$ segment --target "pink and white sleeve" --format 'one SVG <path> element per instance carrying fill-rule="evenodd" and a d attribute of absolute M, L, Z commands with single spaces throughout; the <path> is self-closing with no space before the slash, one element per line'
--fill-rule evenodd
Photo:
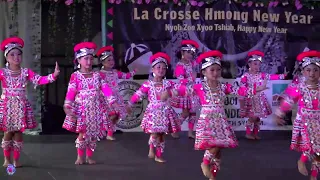
<path fill-rule="evenodd" d="M 71 108 L 76 96 L 77 92 L 77 79 L 75 74 L 71 74 L 70 80 L 68 86 L 66 95 L 64 103 L 64 106 L 68 106 L 66 107 Z"/>
<path fill-rule="evenodd" d="M 148 81 L 146 82 L 144 82 L 140 88 L 134 93 L 130 100 L 129 104 L 131 104 L 131 105 L 141 100 L 142 100 L 142 98 L 148 95 L 149 90 Z"/>
<path fill-rule="evenodd" d="M 50 74 L 46 76 L 41 76 L 38 74 L 34 72 L 30 69 L 28 69 L 28 80 L 32 82 L 35 86 L 34 88 L 35 88 L 39 85 L 43 85 L 51 83 L 55 81 L 57 79 L 52 75 L 54 74 Z"/>
<path fill-rule="evenodd" d="M 117 71 L 118 78 L 121 79 L 129 79 L 133 77 L 136 73 L 136 70 L 134 70 L 128 73 L 126 73 L 119 71 Z"/>
<path fill-rule="evenodd" d="M 197 84 L 187 85 L 180 83 L 176 83 L 172 89 L 171 88 L 172 94 L 172 95 L 184 97 L 188 96 L 196 94 L 195 93 L 195 89 Z"/>
<path fill-rule="evenodd" d="M 172 81 L 169 81 L 170 85 L 167 89 L 170 97 L 177 96 L 184 96 L 188 94 L 187 86 L 185 84 L 181 83 L 176 83 Z"/>
<path fill-rule="evenodd" d="M 241 97 L 244 97 L 248 95 L 248 88 L 246 86 L 242 86 L 238 87 L 234 86 L 229 83 L 226 83 L 225 86 L 225 94 L 232 94 L 237 95 Z M 255 90 L 256 92 L 255 88 L 253 88 L 253 94 L 255 94 Z M 253 86 L 255 87 L 257 86 Z"/>
<path fill-rule="evenodd" d="M 284 74 L 265 74 L 266 78 L 269 80 L 281 80 L 285 79 L 286 75 Z"/>
<path fill-rule="evenodd" d="M 285 95 L 283 100 L 280 102 L 280 106 L 279 107 L 276 111 L 275 114 L 280 117 L 282 117 L 284 116 L 286 112 L 290 111 L 295 103 L 297 103 L 301 96 L 301 94 L 297 86 L 289 86 L 285 91 Z"/>
<path fill-rule="evenodd" d="M 113 96 L 113 92 L 112 90 L 104 80 L 100 81 L 102 82 L 101 85 L 102 83 L 101 89 L 103 93 L 107 100 L 110 105 L 114 104 L 116 101 L 116 99 L 114 95 Z"/>
<path fill-rule="evenodd" d="M 186 72 L 183 66 L 181 65 L 177 65 L 174 72 L 175 77 L 179 80 L 179 82 L 183 84 L 187 84 L 189 81 L 186 77 Z"/>
<path fill-rule="evenodd" d="M 245 75 L 243 75 L 240 80 L 240 82 L 239 91 L 240 89 L 242 90 L 238 92 L 239 99 L 242 100 L 251 93 L 252 94 L 254 94 L 255 88 L 255 86 L 252 87 L 254 88 L 247 88 L 249 87 L 248 82 L 248 77 Z M 248 93 L 243 93 L 243 90 L 246 90 L 247 92 Z"/>
<path fill-rule="evenodd" d="M 0 80 L 1 82 L 4 78 L 4 74 L 3 69 L 0 69 Z"/>

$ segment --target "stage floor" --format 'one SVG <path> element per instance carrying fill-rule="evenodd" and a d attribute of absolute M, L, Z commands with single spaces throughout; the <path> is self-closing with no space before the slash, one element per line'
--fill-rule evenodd
<path fill-rule="evenodd" d="M 76 151 L 74 146 L 75 136 L 71 135 L 29 136 L 25 136 L 25 144 L 21 158 L 24 167 L 17 169 L 14 175 L 8 176 L 4 167 L 0 175 L 0 180 L 91 180 L 181 180 L 200 180 L 205 179 L 200 168 L 200 164 L 203 156 L 203 152 L 193 150 L 193 141 L 184 136 L 177 140 L 167 136 L 167 141 L 165 155 L 167 163 L 161 164 L 155 162 L 147 158 L 148 148 L 148 135 L 141 133 L 126 133 L 122 134 L 116 134 L 117 141 L 112 142 L 104 140 L 99 142 L 94 157 L 99 163 L 96 165 L 87 165 L 77 166 L 73 164 L 76 158 Z M 289 150 L 289 146 L 291 135 L 291 131 L 268 131 L 260 133 L 263 139 L 260 141 L 250 141 L 243 138 L 244 132 L 237 133 L 240 145 L 237 149 L 227 149 L 222 151 L 222 169 L 217 178 L 223 180 L 252 180 L 256 179 L 263 180 L 281 180 L 285 179 L 296 180 L 309 179 L 301 175 L 297 172 L 296 162 L 301 154 Z M 2 152 L 0 156 L 1 164 L 3 161 Z"/>

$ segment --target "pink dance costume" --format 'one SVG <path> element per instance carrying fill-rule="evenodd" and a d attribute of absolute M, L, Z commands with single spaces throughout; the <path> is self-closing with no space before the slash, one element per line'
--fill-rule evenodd
<path fill-rule="evenodd" d="M 189 95 L 191 96 L 183 97 L 175 96 L 171 98 L 171 106 L 176 107 L 174 108 L 186 109 L 190 110 L 190 115 L 188 119 L 187 117 L 188 122 L 188 126 L 189 130 L 194 130 L 194 125 L 196 121 L 196 108 L 200 106 L 199 98 L 197 96 Z M 176 64 L 176 68 L 175 69 L 174 74 L 179 81 L 187 84 L 190 85 L 194 84 L 196 80 L 196 76 L 194 76 L 195 70 L 194 72 L 194 68 L 199 64 L 194 61 L 188 63 L 184 63 L 180 61 Z M 196 41 L 190 40 L 183 40 L 181 43 L 181 51 L 189 51 L 195 54 L 196 54 L 196 50 L 200 47 Z M 181 121 L 181 125 L 183 123 L 185 119 L 182 117 L 180 117 Z"/>
<path fill-rule="evenodd" d="M 72 73 L 70 79 L 66 95 L 64 106 L 73 112 L 73 116 L 68 114 L 67 114 L 63 124 L 63 128 L 69 131 L 77 133 L 84 133 L 84 140 L 76 139 L 76 146 L 78 155 L 83 157 L 85 148 L 87 157 L 91 157 L 96 147 L 96 141 L 103 137 L 103 133 L 112 126 L 111 121 L 106 117 L 108 116 L 105 105 L 101 96 L 101 91 L 107 98 L 109 104 L 115 103 L 115 99 L 112 95 L 112 90 L 105 81 L 104 81 L 99 72 L 92 72 L 92 77 L 86 77 L 79 71 Z M 75 54 L 75 63 L 80 58 L 87 55 L 93 55 L 96 45 L 90 42 L 78 43 L 74 48 Z"/>
<path fill-rule="evenodd" d="M 318 156 L 320 155 L 320 130 L 319 132 L 320 124 L 320 101 L 319 103 L 320 95 L 320 82 L 318 85 L 318 89 L 309 89 L 307 84 L 305 84 L 305 81 L 300 81 L 297 83 L 293 83 L 286 89 L 284 98 L 280 105 L 275 114 L 279 117 L 283 117 L 285 113 L 291 110 L 294 104 L 298 104 L 298 109 L 296 118 L 293 125 L 291 145 L 290 146 L 291 149 L 299 152 L 303 152 L 300 158 L 301 162 L 305 163 L 309 160 L 313 159 L 315 155 Z M 298 55 L 297 59 L 300 63 L 303 69 L 310 64 L 314 64 L 320 67 L 319 53 L 316 51 L 308 51 L 302 53 Z M 311 175 L 316 178 L 320 169 L 320 162 L 316 161 L 313 161 L 311 169 Z"/>
<path fill-rule="evenodd" d="M 304 77 L 301 75 L 298 75 L 294 76 L 292 81 L 288 86 L 288 87 L 292 86 L 296 86 L 296 85 L 305 81 L 305 77 Z M 287 95 L 284 90 L 280 95 L 279 100 L 285 98 L 285 96 Z"/>
<path fill-rule="evenodd" d="M 228 122 L 227 117 L 225 113 L 224 100 L 227 94 L 239 94 L 244 97 L 247 93 L 247 87 L 242 87 L 238 89 L 233 88 L 231 84 L 224 84 L 219 82 L 217 87 L 213 90 L 211 90 L 206 80 L 203 80 L 200 84 L 188 85 L 189 86 L 181 85 L 178 89 L 177 87 L 178 94 L 183 96 L 194 95 L 198 96 L 200 100 L 201 106 L 200 116 L 197 123 L 196 127 L 196 131 L 195 150 L 206 150 L 204 154 L 203 161 L 204 164 L 211 167 L 211 174 L 215 177 L 217 172 L 220 168 L 220 158 L 215 155 L 217 154 L 213 154 L 208 150 L 215 148 L 234 148 L 238 146 L 238 142 L 232 127 Z M 200 64 L 202 61 L 202 65 L 201 69 L 204 70 L 208 67 L 215 64 L 221 66 L 222 53 L 219 51 L 210 51 L 200 55 L 197 60 Z"/>
<path fill-rule="evenodd" d="M 253 134 L 258 135 L 260 128 L 260 118 L 265 118 L 273 113 L 270 105 L 264 92 L 261 91 L 256 93 L 256 95 L 252 96 L 247 96 L 241 99 L 244 101 L 244 107 L 241 107 L 240 112 L 240 116 L 244 118 L 258 118 L 258 121 L 253 122 L 248 120 L 246 126 L 246 134 L 249 135 Z M 251 90 L 255 84 L 258 87 L 263 85 L 265 81 L 276 80 L 280 80 L 285 78 L 285 74 L 269 74 L 260 72 L 256 74 L 245 73 L 241 78 L 241 87 L 245 87 Z M 263 56 L 264 58 L 264 53 L 260 51 L 253 51 L 248 53 L 248 62 L 257 61 L 262 62 Z"/>
<path fill-rule="evenodd" d="M 165 92 L 171 92 L 174 87 L 174 83 L 166 80 L 164 80 L 161 82 L 156 82 L 149 80 L 144 82 L 140 88 L 136 92 L 132 97 L 129 104 L 135 103 L 142 99 L 146 95 L 148 98 L 149 103 L 147 106 L 141 123 L 141 127 L 145 133 L 151 134 L 174 133 L 181 131 L 180 122 L 177 117 L 176 113 L 169 103 L 160 99 L 161 95 Z M 152 136 L 150 136 L 149 143 L 150 148 L 156 148 L 156 157 L 161 158 L 165 148 L 165 142 L 163 138 L 160 142 Z M 161 62 L 167 65 L 170 63 L 170 58 L 167 54 L 163 53 L 157 53 L 150 57 L 151 66 L 152 67 Z"/>
<path fill-rule="evenodd" d="M 20 71 L 12 71 L 7 68 L 2 68 L 0 71 L 0 79 L 2 86 L 2 94 L 0 100 L 0 130 L 6 132 L 24 132 L 25 129 L 34 129 L 37 125 L 32 109 L 31 105 L 27 98 L 26 86 L 29 81 L 33 83 L 35 87 L 39 85 L 43 85 L 54 82 L 55 78 L 52 74 L 45 76 L 41 76 L 37 74 L 30 69 L 26 68 L 21 68 Z M 17 160 L 19 159 L 23 144 L 23 141 L 17 142 L 19 141 L 11 140 L 7 141 L 3 139 L 2 142 L 2 146 L 5 157 L 9 158 L 11 157 L 11 153 L 13 150 L 14 159 Z M 3 50 L 5 58 L 11 50 L 16 49 L 20 50 L 22 52 L 24 46 L 24 42 L 21 38 L 15 37 L 5 39 L 1 45 L 2 52 Z"/>
<path fill-rule="evenodd" d="M 115 98 L 118 106 L 111 106 L 107 103 L 108 104 L 104 105 L 108 107 L 108 111 L 110 116 L 115 115 L 119 116 L 119 121 L 125 119 L 127 115 L 126 105 L 122 97 L 119 93 L 119 89 L 118 82 L 119 84 L 119 79 L 128 79 L 132 78 L 135 74 L 136 72 L 135 70 L 131 72 L 127 73 L 122 72 L 117 70 L 113 70 L 107 71 L 102 69 L 101 68 L 100 73 L 102 77 L 108 84 L 110 88 L 111 88 Z M 107 47 L 102 47 L 97 53 L 100 62 L 102 62 L 108 58 L 108 57 L 113 56 L 113 52 L 114 50 L 112 46 L 105 46 Z M 115 125 L 118 122 L 113 122 L 114 124 L 108 131 L 107 136 L 112 137 L 114 132 L 116 129 Z M 105 95 L 104 98 L 106 98 Z M 104 101 L 107 102 L 109 101 Z"/>
<path fill-rule="evenodd" d="M 291 83 L 292 84 L 298 84 L 305 81 L 305 77 L 301 75 L 298 75 L 294 77 Z"/>

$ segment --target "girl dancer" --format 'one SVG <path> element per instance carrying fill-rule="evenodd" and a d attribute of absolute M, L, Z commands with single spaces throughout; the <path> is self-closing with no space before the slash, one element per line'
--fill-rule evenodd
<path fill-rule="evenodd" d="M 288 83 L 288 87 L 293 85 L 294 86 L 300 82 L 304 81 L 306 79 L 302 76 L 301 72 L 300 67 L 299 67 L 297 74 L 294 76 L 292 81 L 289 85 Z M 292 120 L 292 124 L 293 124 L 292 113 L 294 112 L 290 111 L 288 112 L 287 112 L 284 118 L 285 119 L 288 121 Z M 280 106 L 280 102 L 284 99 L 286 95 L 285 90 L 280 94 L 280 95 L 277 100 L 279 103 Z M 294 109 L 296 109 L 295 107 Z"/>
<path fill-rule="evenodd" d="M 111 118 L 113 125 L 111 126 L 113 127 L 108 130 L 107 135 L 107 140 L 111 140 L 112 141 L 116 139 L 112 136 L 115 130 L 115 126 L 118 121 L 126 118 L 127 115 L 126 110 L 126 106 L 124 102 L 124 101 L 119 93 L 118 82 L 119 79 L 129 79 L 134 76 L 134 75 L 136 71 L 135 70 L 129 73 L 124 73 L 113 69 L 113 68 L 115 64 L 113 53 L 114 50 L 112 46 L 105 46 L 107 47 L 102 47 L 97 53 L 99 60 L 102 64 L 103 65 L 101 71 L 100 69 L 100 73 L 102 77 L 112 90 L 116 99 L 117 103 L 120 106 L 116 107 L 110 107 L 109 105 L 110 110 L 109 114 L 111 115 L 110 120 Z M 115 112 L 119 112 L 121 114 L 119 114 Z"/>
<path fill-rule="evenodd" d="M 60 72 L 57 62 L 56 64 L 54 73 L 47 76 L 41 76 L 35 73 L 31 69 L 25 68 L 21 68 L 22 57 L 22 53 L 24 45 L 24 41 L 18 37 L 12 37 L 4 40 L 1 44 L 1 50 L 4 51 L 4 55 L 7 62 L 5 68 L 0 69 L 0 79 L 2 86 L 2 93 L 0 101 L 0 130 L 5 132 L 2 141 L 2 145 L 4 156 L 4 162 L 3 166 L 7 167 L 11 162 L 11 151 L 13 151 L 13 165 L 16 167 L 20 167 L 19 158 L 23 143 L 22 132 L 26 129 L 32 129 L 37 126 L 31 106 L 26 97 L 26 86 L 29 80 L 31 82 L 36 86 L 51 83 L 56 79 Z"/>
<path fill-rule="evenodd" d="M 311 171 L 311 180 L 315 180 L 320 169 L 320 135 L 319 131 L 320 123 L 319 119 L 320 113 L 320 101 L 319 103 L 320 95 L 320 85 L 319 81 L 320 73 L 320 62 L 319 60 L 320 56 L 319 52 L 313 51 L 308 52 L 304 52 L 298 55 L 297 59 L 300 63 L 302 68 L 302 73 L 305 80 L 297 83 L 293 83 L 286 89 L 284 98 L 276 112 L 277 119 L 276 120 L 278 124 L 285 124 L 282 119 L 287 111 L 291 110 L 294 104 L 298 102 L 298 109 L 297 116 L 294 122 L 292 135 L 292 139 L 290 148 L 303 153 L 297 163 L 299 172 L 307 177 L 308 173 L 305 165 L 307 161 L 313 159 Z"/>
<path fill-rule="evenodd" d="M 66 116 L 63 127 L 69 131 L 79 133 L 78 138 L 75 140 L 78 156 L 75 164 L 80 165 L 84 163 L 83 157 L 84 155 L 84 151 L 86 148 L 86 162 L 90 164 L 95 164 L 95 161 L 91 158 L 96 147 L 96 142 L 107 129 L 110 128 L 111 122 L 108 121 L 106 111 L 103 100 L 101 97 L 101 90 L 104 95 L 108 97 L 107 101 L 111 104 L 116 103 L 115 99 L 112 95 L 112 90 L 102 78 L 99 72 L 93 72 L 92 67 L 96 45 L 90 41 L 77 44 L 74 48 L 75 58 L 74 64 L 80 69 L 73 73 L 72 72 L 70 79 L 64 105 Z"/>
<path fill-rule="evenodd" d="M 248 60 L 249 71 L 242 76 L 241 81 L 241 86 L 249 88 L 256 84 L 258 88 L 257 89 L 257 95 L 245 97 L 240 99 L 240 115 L 245 118 L 249 118 L 246 125 L 246 138 L 254 140 L 255 139 L 262 139 L 258 135 L 260 128 L 260 119 L 266 117 L 272 113 L 272 110 L 267 100 L 266 96 L 262 90 L 266 90 L 264 88 L 269 80 L 277 80 L 286 78 L 284 74 L 276 75 L 278 74 L 272 74 L 272 75 L 260 72 L 260 68 L 264 55 L 264 53 L 260 51 L 253 51 L 248 53 Z"/>
<path fill-rule="evenodd" d="M 177 53 L 177 57 L 182 60 L 177 63 L 174 74 L 181 82 L 186 83 L 190 85 L 194 84 L 196 79 L 196 73 L 194 69 L 197 64 L 194 60 L 196 54 L 199 47 L 198 43 L 192 40 L 183 40 L 181 43 L 181 51 Z M 196 119 L 196 109 L 199 105 L 199 99 L 195 96 L 191 96 L 187 97 L 173 97 L 171 100 L 171 105 L 176 108 L 182 108 L 181 120 L 182 118 L 181 123 L 188 118 L 188 137 L 194 139 L 193 130 L 194 130 L 194 126 Z M 178 134 L 171 134 L 175 138 L 179 138 Z"/>
<path fill-rule="evenodd" d="M 150 134 L 149 145 L 149 158 L 155 158 L 155 161 L 160 162 L 165 162 L 162 156 L 165 146 L 164 133 L 175 133 L 180 131 L 180 121 L 178 121 L 177 115 L 171 106 L 166 102 L 164 102 L 163 94 L 165 94 L 173 88 L 173 83 L 168 81 L 164 80 L 167 68 L 170 62 L 170 58 L 167 54 L 159 52 L 150 57 L 150 61 L 152 69 L 153 74 L 153 78 L 143 83 L 139 90 L 133 95 L 129 104 L 131 106 L 139 100 L 141 100 L 143 96 L 148 96 L 149 103 L 145 111 L 144 116 L 141 123 L 141 126 L 145 133 Z M 156 154 L 154 153 L 154 149 L 156 149 Z"/>
<path fill-rule="evenodd" d="M 223 84 L 218 81 L 221 76 L 221 66 L 222 52 L 214 50 L 216 51 L 210 51 L 202 54 L 197 58 L 197 62 L 202 64 L 201 68 L 204 79 L 201 83 L 187 86 L 182 85 L 178 88 L 178 95 L 187 96 L 193 94 L 197 95 L 200 98 L 201 108 L 200 116 L 197 123 L 196 130 L 195 150 L 206 150 L 201 165 L 202 170 L 204 175 L 212 180 L 215 179 L 217 172 L 220 168 L 221 148 L 234 148 L 239 146 L 232 128 L 227 120 L 224 107 L 224 99 L 227 94 L 238 94 L 244 97 L 248 92 L 246 87 L 242 87 L 238 89 L 233 89 L 232 85 L 228 84 Z M 255 92 L 255 86 L 250 92 Z"/>

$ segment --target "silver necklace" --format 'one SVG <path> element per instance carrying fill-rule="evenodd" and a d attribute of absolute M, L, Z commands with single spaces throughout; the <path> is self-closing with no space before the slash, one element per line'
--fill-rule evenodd
<path fill-rule="evenodd" d="M 312 85 L 313 88 L 312 89 L 308 89 L 307 91 L 308 95 L 311 100 L 311 102 L 313 98 L 314 100 L 318 99 L 319 93 L 319 89 L 320 91 L 318 84 L 316 85 Z M 308 86 L 307 84 L 307 88 L 310 88 Z M 312 95 L 315 94 L 315 96 Z"/>
<path fill-rule="evenodd" d="M 89 81 L 94 78 L 94 75 L 91 77 L 86 78 L 84 75 L 87 75 L 80 72 L 81 75 L 84 81 L 84 82 L 88 89 L 90 89 L 89 86 Z M 93 72 L 89 73 L 92 74 L 92 73 Z M 88 79 L 89 79 L 89 80 L 88 81 Z"/>
<path fill-rule="evenodd" d="M 21 69 L 14 71 L 15 70 L 10 70 L 8 67 L 7 69 L 10 74 L 12 74 L 16 75 L 21 73 Z"/>
<path fill-rule="evenodd" d="M 307 85 L 307 88 L 311 89 L 315 89 L 319 88 L 319 85 L 317 84 L 313 84 L 315 85 Z"/>
<path fill-rule="evenodd" d="M 162 86 L 160 90 L 160 92 L 162 92 L 164 88 L 164 80 L 161 81 L 163 82 L 159 82 L 151 81 L 152 86 L 154 90 L 153 93 L 156 101 L 157 99 L 156 86 L 154 85 L 158 84 L 162 84 Z"/>
<path fill-rule="evenodd" d="M 210 87 L 207 81 L 205 81 L 205 85 L 206 85 L 209 91 L 211 99 L 213 100 L 215 104 L 216 104 L 220 103 L 221 99 L 220 101 L 221 91 L 221 87 L 219 82 L 217 86 L 218 87 L 212 88 Z M 217 91 L 217 93 L 212 93 L 212 91 Z"/>
<path fill-rule="evenodd" d="M 10 88 L 18 88 L 19 84 L 22 83 L 22 73 L 23 75 L 22 71 L 22 67 L 21 69 L 17 71 L 13 71 L 7 68 L 9 75 L 8 77 L 9 83 Z M 22 85 L 23 89 L 25 86 L 23 83 Z M 13 79 L 18 78 L 18 80 L 16 81 Z M 17 76 L 12 76 L 14 75 L 19 75 Z"/>

